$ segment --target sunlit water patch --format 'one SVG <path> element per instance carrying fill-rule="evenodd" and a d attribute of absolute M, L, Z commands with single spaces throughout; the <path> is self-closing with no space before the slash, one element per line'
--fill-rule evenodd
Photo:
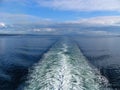
<path fill-rule="evenodd" d="M 29 71 L 28 80 L 27 82 L 26 80 L 26 87 L 24 87 L 24 90 L 113 90 L 107 87 L 109 87 L 109 83 L 107 79 L 101 75 L 100 74 L 98 70 L 96 69 L 91 68 L 85 57 L 84 57 L 76 43 L 67 39 L 62 39 L 52 46 L 52 48 L 43 56 L 42 61 L 41 61 L 33 66 L 33 68 Z"/>

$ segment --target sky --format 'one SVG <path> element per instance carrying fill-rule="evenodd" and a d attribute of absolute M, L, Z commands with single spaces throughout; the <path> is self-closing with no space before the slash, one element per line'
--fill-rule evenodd
<path fill-rule="evenodd" d="M 120 22 L 120 0 L 0 0 L 0 22 L 11 23 L 19 23 L 38 22 L 76 22 L 82 21 L 86 23 L 87 22 L 102 23 L 102 24 L 108 22 L 106 23 L 110 22 L 110 25 L 113 21 L 116 23 Z M 112 18 L 112 22 L 111 20 Z M 119 18 L 119 22 L 118 20 Z"/>

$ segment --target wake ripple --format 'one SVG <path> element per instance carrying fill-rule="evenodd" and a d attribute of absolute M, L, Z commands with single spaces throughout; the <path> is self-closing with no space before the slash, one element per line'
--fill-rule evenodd
<path fill-rule="evenodd" d="M 109 84 L 106 78 L 100 75 L 100 73 L 96 73 L 95 70 L 92 69 L 86 59 L 83 55 L 79 49 L 79 47 L 74 42 L 67 39 L 63 39 L 65 40 L 58 41 L 44 56 L 40 62 L 35 65 L 34 66 L 32 70 L 31 69 L 28 77 L 28 81 L 25 83 L 29 84 L 23 89 L 26 90 L 113 90 L 109 88 L 108 89 Z"/>

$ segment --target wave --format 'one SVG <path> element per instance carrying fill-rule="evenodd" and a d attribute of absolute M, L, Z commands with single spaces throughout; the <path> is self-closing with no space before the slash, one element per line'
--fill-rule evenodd
<path fill-rule="evenodd" d="M 26 85 L 24 88 L 24 90 L 113 90 L 108 86 L 110 85 L 107 79 L 99 73 L 97 69 L 92 69 L 84 56 L 75 42 L 70 40 L 66 38 L 64 38 L 53 45 L 51 49 L 43 56 L 42 61 L 40 59 L 40 62 L 34 65 L 33 68 L 29 71 L 28 80 L 26 81 Z"/>

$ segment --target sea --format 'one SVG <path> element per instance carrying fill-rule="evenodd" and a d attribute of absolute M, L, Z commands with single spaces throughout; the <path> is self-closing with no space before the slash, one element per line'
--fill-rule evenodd
<path fill-rule="evenodd" d="M 99 36 L 94 37 L 90 36 L 85 36 L 75 35 L 71 36 L 63 35 L 34 35 L 30 34 L 32 35 L 1 35 L 0 38 L 0 90 L 120 90 L 120 37 L 118 36 Z"/>

